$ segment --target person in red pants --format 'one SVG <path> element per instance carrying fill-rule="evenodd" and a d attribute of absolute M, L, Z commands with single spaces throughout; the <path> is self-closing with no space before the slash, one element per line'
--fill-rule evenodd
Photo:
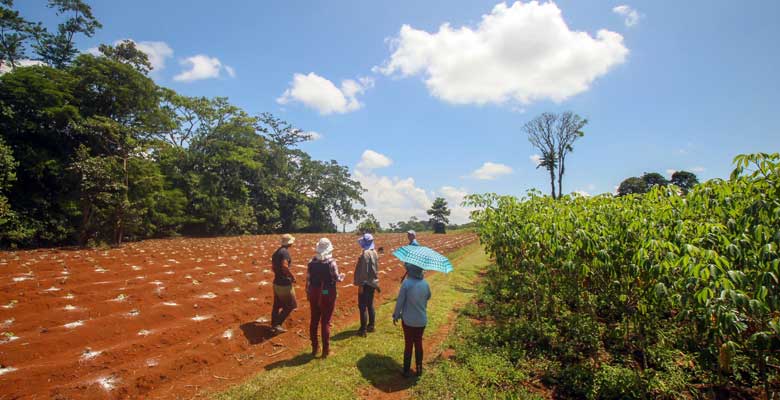
<path fill-rule="evenodd" d="M 431 296 L 430 288 L 424 278 L 422 269 L 406 262 L 407 277 L 404 281 L 399 291 L 393 316 L 394 326 L 401 318 L 405 341 L 403 373 L 404 377 L 411 377 L 410 371 L 412 354 L 412 349 L 414 349 L 417 376 L 422 376 L 423 353 L 422 338 L 427 322 L 427 303 Z"/>
<path fill-rule="evenodd" d="M 330 353 L 329 341 L 331 320 L 335 306 L 337 294 L 336 289 L 336 283 L 342 281 L 346 275 L 339 273 L 337 264 L 332 255 L 334 249 L 330 240 L 326 238 L 321 238 L 316 247 L 316 254 L 308 264 L 306 288 L 307 298 L 310 303 L 311 315 L 309 332 L 312 346 L 312 356 L 316 356 L 319 349 L 318 332 L 318 327 L 321 327 L 322 345 L 322 359 L 327 358 Z"/>

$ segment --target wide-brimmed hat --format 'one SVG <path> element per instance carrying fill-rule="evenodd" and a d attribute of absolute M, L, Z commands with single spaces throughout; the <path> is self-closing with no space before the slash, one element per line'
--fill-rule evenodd
<path fill-rule="evenodd" d="M 375 249 L 374 248 L 374 240 L 373 236 L 369 233 L 365 233 L 358 241 L 359 245 L 365 250 Z"/>
<path fill-rule="evenodd" d="M 295 242 L 295 237 L 289 234 L 283 234 L 281 238 L 281 244 L 282 246 L 291 245 Z"/>
<path fill-rule="evenodd" d="M 412 236 L 415 237 L 416 237 L 416 232 L 414 230 L 411 230 L 407 231 L 407 234 Z"/>
<path fill-rule="evenodd" d="M 332 244 L 330 240 L 326 238 L 321 238 L 318 242 L 315 249 L 316 253 L 316 258 L 320 260 L 325 260 L 331 258 L 334 249 Z"/>

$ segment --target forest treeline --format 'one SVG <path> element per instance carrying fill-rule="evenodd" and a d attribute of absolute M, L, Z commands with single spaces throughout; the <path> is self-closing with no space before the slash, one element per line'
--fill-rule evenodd
<path fill-rule="evenodd" d="M 324 232 L 337 230 L 334 220 L 349 224 L 361 216 L 363 187 L 351 177 L 348 168 L 333 161 L 317 161 L 297 146 L 312 136 L 269 113 L 252 115 L 223 98 L 188 97 L 158 85 L 148 76 L 152 68 L 147 56 L 131 41 L 99 46 L 99 54 L 78 54 L 72 40 L 79 35 L 89 36 L 100 26 L 82 1 L 52 1 L 48 3 L 65 19 L 55 32 L 49 32 L 39 24 L 27 23 L 6 0 L 0 2 L 3 45 L 0 68 L 8 72 L 0 75 L 0 247 L 111 243 L 172 235 L 221 235 L 300 231 Z"/>

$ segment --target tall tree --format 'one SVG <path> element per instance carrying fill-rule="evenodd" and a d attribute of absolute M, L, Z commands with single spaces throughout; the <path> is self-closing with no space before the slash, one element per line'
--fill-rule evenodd
<path fill-rule="evenodd" d="M 431 207 L 427 212 L 430 217 L 435 233 L 446 233 L 446 226 L 449 221 L 449 216 L 452 212 L 448 207 L 446 200 L 444 198 L 438 197 L 434 201 Z"/>
<path fill-rule="evenodd" d="M 381 230 L 381 226 L 379 222 L 374 215 L 368 213 L 366 217 L 357 227 L 357 231 L 360 233 L 379 233 Z"/>
<path fill-rule="evenodd" d="M 645 180 L 641 178 L 637 177 L 631 177 L 624 180 L 619 186 L 617 191 L 619 196 L 622 196 L 630 194 L 640 194 L 648 192 L 648 186 Z"/>
<path fill-rule="evenodd" d="M 699 183 L 697 176 L 693 173 L 686 171 L 677 171 L 672 174 L 671 179 L 671 183 L 681 188 L 684 193 L 686 193 L 696 185 Z"/>
<path fill-rule="evenodd" d="M 557 164 L 558 194 L 560 198 L 563 192 L 562 182 L 565 171 L 565 163 L 567 154 L 573 151 L 573 144 L 579 138 L 584 136 L 582 129 L 588 121 L 569 111 L 559 114 L 557 120 L 557 124 L 555 130 L 556 154 L 555 160 Z"/>
<path fill-rule="evenodd" d="M 142 157 L 144 143 L 150 139 L 162 123 L 159 110 L 160 93 L 153 81 L 136 69 L 134 65 L 106 57 L 100 57 L 84 54 L 76 59 L 72 68 L 72 74 L 78 78 L 74 91 L 75 95 L 82 100 L 81 109 L 85 119 L 80 126 L 81 131 L 90 138 L 92 151 L 95 156 L 108 156 L 116 158 L 122 172 L 120 186 L 122 200 L 115 203 L 112 223 L 114 227 L 113 243 L 121 244 L 125 233 L 125 226 L 128 220 L 133 218 L 133 204 L 129 196 L 131 182 L 129 166 L 132 158 Z"/>
<path fill-rule="evenodd" d="M 11 9 L 13 2 L 12 0 L 2 0 L 0 3 L 0 68 L 7 64 L 12 69 L 16 68 L 19 61 L 26 58 L 26 50 L 25 43 L 30 36 L 30 23 L 20 16 L 19 12 Z"/>
<path fill-rule="evenodd" d="M 566 168 L 565 162 L 568 154 L 573 151 L 574 142 L 584 135 L 582 129 L 588 121 L 571 112 L 565 112 L 561 114 L 543 113 L 527 123 L 522 127 L 533 147 L 541 153 L 541 158 L 537 168 L 545 168 L 548 172 L 550 177 L 551 193 L 552 198 L 560 198 L 562 194 L 562 183 Z M 556 178 L 557 180 L 557 194 L 556 191 Z"/>
<path fill-rule="evenodd" d="M 669 182 L 664 176 L 659 173 L 651 172 L 653 173 L 647 173 L 643 174 L 641 178 L 647 185 L 648 189 L 654 186 L 665 186 L 669 184 Z"/>
<path fill-rule="evenodd" d="M 51 33 L 39 23 L 31 28 L 30 31 L 36 42 L 32 47 L 41 61 L 56 68 L 62 68 L 69 64 L 79 52 L 74 41 L 77 34 L 82 34 L 88 37 L 92 37 L 97 29 L 102 27 L 101 23 L 96 19 L 92 13 L 91 7 L 81 0 L 48 0 L 48 7 L 55 9 L 58 16 L 67 15 L 68 17 L 64 22 L 59 24 L 56 33 Z"/>

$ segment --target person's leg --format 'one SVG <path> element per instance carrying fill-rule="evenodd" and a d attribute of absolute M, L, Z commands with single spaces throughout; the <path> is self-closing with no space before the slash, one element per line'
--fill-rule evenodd
<path fill-rule="evenodd" d="M 280 327 L 296 307 L 297 309 L 297 302 L 295 298 L 295 294 L 293 290 L 292 285 L 283 291 L 283 294 L 280 299 L 281 301 L 281 312 L 277 314 L 277 323 Z"/>
<path fill-rule="evenodd" d="M 405 346 L 404 348 L 403 371 L 404 376 L 409 376 L 410 374 L 411 363 L 413 343 L 413 329 L 402 322 L 404 337 Z"/>
<path fill-rule="evenodd" d="M 414 347 L 415 351 L 416 371 L 418 376 L 422 376 L 423 354 L 423 348 L 422 339 L 425 327 L 421 327 L 419 328 L 415 328 L 416 332 L 415 333 Z"/>
<path fill-rule="evenodd" d="M 312 346 L 312 354 L 315 355 L 318 350 L 318 344 L 317 331 L 321 317 L 321 311 L 319 305 L 319 296 L 314 293 L 310 294 L 310 304 L 311 316 L 309 330 L 310 338 Z M 315 289 L 313 292 L 317 292 Z"/>
<path fill-rule="evenodd" d="M 321 307 L 322 315 L 320 323 L 322 332 L 323 358 L 327 357 L 330 352 L 329 344 L 331 320 L 335 307 L 336 294 L 334 289 L 328 295 L 321 298 Z"/>
<path fill-rule="evenodd" d="M 368 317 L 368 321 L 367 332 L 374 332 L 375 328 L 375 311 L 373 303 L 374 302 L 375 288 L 370 286 L 365 286 L 364 292 L 365 296 L 364 300 L 367 310 Z"/>
<path fill-rule="evenodd" d="M 365 333 L 366 329 L 367 321 L 367 311 L 366 294 L 366 290 L 368 286 L 363 285 L 360 289 L 358 296 L 358 303 L 360 319 L 360 330 L 359 330 L 361 334 Z"/>
<path fill-rule="evenodd" d="M 276 285 L 275 284 L 273 290 L 274 294 L 273 299 L 273 303 L 271 317 L 271 326 L 275 329 L 279 323 L 279 310 L 281 306 L 281 302 L 279 297 L 277 293 Z"/>

